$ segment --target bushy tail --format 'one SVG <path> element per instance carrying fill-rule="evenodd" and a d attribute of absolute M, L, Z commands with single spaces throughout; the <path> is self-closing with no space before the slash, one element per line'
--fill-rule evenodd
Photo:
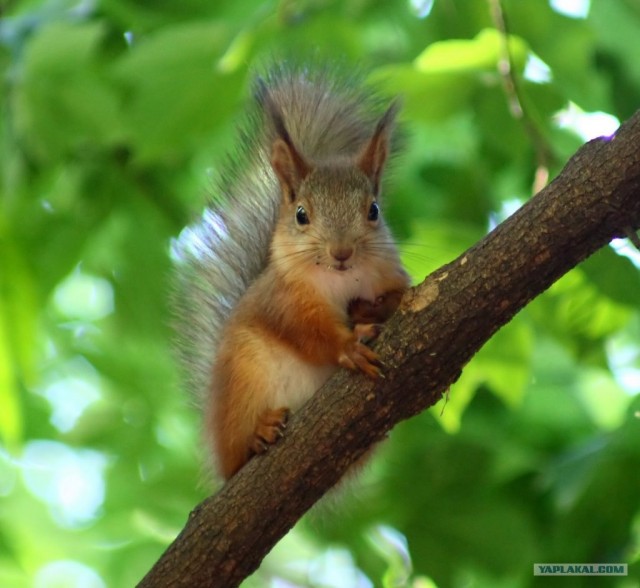
<path fill-rule="evenodd" d="M 271 238 L 276 222 L 280 193 L 275 175 L 270 165 L 270 146 L 276 132 L 264 106 L 267 99 L 277 108 L 294 143 L 307 158 L 317 161 L 331 157 L 356 153 L 369 137 L 381 108 L 381 101 L 350 73 L 333 66 L 323 66 L 312 69 L 284 65 L 273 68 L 255 83 L 255 101 L 240 132 L 239 149 L 232 154 L 216 185 L 215 193 L 199 221 L 185 228 L 171 246 L 176 269 L 173 298 L 178 351 L 188 386 L 197 402 L 203 402 L 210 388 L 210 380 L 221 329 L 235 305 L 266 265 Z"/>

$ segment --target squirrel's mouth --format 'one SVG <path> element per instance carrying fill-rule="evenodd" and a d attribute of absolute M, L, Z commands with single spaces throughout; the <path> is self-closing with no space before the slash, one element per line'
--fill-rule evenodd
<path fill-rule="evenodd" d="M 347 270 L 351 269 L 351 266 L 345 264 L 345 263 L 341 262 L 338 264 L 330 265 L 329 268 L 331 270 L 335 270 L 341 272 L 347 271 Z"/>

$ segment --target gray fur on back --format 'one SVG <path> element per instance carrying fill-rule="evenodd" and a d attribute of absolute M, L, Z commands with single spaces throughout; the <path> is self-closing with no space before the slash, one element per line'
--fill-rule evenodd
<path fill-rule="evenodd" d="M 262 107 L 265 90 L 281 113 L 286 127 L 294 143 L 304 156 L 313 161 L 357 153 L 371 135 L 382 106 L 381 101 L 361 82 L 361 76 L 328 65 L 312 69 L 282 65 L 273 68 L 255 83 L 255 98 L 240 132 L 237 150 L 231 154 L 224 170 L 216 183 L 210 203 L 198 221 L 184 229 L 171 246 L 176 269 L 173 297 L 178 352 L 188 387 L 197 403 L 202 403 L 207 395 L 220 332 L 231 311 L 250 285 L 265 267 L 280 200 L 280 190 L 270 164 L 270 148 L 275 132 Z"/>

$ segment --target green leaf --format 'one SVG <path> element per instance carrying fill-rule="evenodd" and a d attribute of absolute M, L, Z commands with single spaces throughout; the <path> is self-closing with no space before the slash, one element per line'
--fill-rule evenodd
<path fill-rule="evenodd" d="M 0 437 L 5 445 L 10 448 L 15 449 L 22 437 L 22 412 L 19 400 L 19 390 L 17 384 L 17 375 L 13 369 L 14 361 L 9 343 L 9 325 L 5 317 L 10 314 L 0 299 L 0 405 L 2 409 L 0 413 Z"/>
<path fill-rule="evenodd" d="M 484 29 L 472 40 L 457 39 L 435 42 L 429 45 L 416 59 L 414 63 L 417 70 L 424 73 L 462 73 L 469 72 L 476 73 L 484 71 L 497 71 L 498 63 L 503 57 L 503 51 L 502 46 L 504 42 L 502 34 L 494 29 Z M 509 36 L 507 45 L 510 58 L 519 71 L 524 65 L 528 50 L 526 42 L 521 38 L 514 36 Z"/>
<path fill-rule="evenodd" d="M 403 98 L 403 109 L 407 117 L 431 122 L 440 120 L 462 110 L 467 103 L 475 84 L 474 80 L 468 76 L 466 72 L 423 72 L 410 65 L 392 65 L 378 68 L 370 77 L 371 83 L 384 89 L 389 94 L 400 94 Z"/>
<path fill-rule="evenodd" d="M 498 64 L 503 57 L 502 46 L 503 40 L 500 33 L 493 29 L 484 29 L 472 40 L 454 40 L 438 41 L 431 44 L 414 60 L 412 66 L 400 65 L 391 65 L 378 68 L 371 76 L 371 81 L 377 85 L 386 88 L 389 93 L 401 94 L 404 100 L 405 110 L 410 117 L 427 121 L 438 121 L 464 109 L 469 103 L 475 91 L 483 85 L 482 75 L 495 74 L 492 85 L 499 85 Z M 513 36 L 508 39 L 508 48 L 516 68 L 521 71 L 524 65 L 528 51 L 526 43 L 522 39 Z"/>
<path fill-rule="evenodd" d="M 640 306 L 640 274 L 638 270 L 629 259 L 616 253 L 611 247 L 604 247 L 582 263 L 580 267 L 589 281 L 593 285 L 605 296 L 618 303 L 636 307 Z"/>
<path fill-rule="evenodd" d="M 115 78 L 121 83 L 129 97 L 125 107 L 130 140 L 138 160 L 148 162 L 173 156 L 181 150 L 192 148 L 215 130 L 235 107 L 243 77 L 243 71 L 228 72 L 218 64 L 231 34 L 222 23 L 194 22 L 169 27 L 133 45 L 129 54 L 122 57 L 113 70 Z"/>
<path fill-rule="evenodd" d="M 627 325 L 632 316 L 629 307 L 621 304 L 604 295 L 588 278 L 580 265 L 579 267 L 572 270 L 551 286 L 549 290 L 531 304 L 528 310 L 544 327 L 566 342 L 572 341 L 571 345 L 576 353 L 589 352 L 597 342 L 621 329 Z"/>
<path fill-rule="evenodd" d="M 534 339 L 531 327 L 526 321 L 516 318 L 496 333 L 464 368 L 460 377 L 443 399 L 431 411 L 446 430 L 452 432 L 459 429 L 463 413 L 480 387 L 484 385 L 507 405 L 513 407 L 521 403 L 531 376 L 531 357 Z"/>
<path fill-rule="evenodd" d="M 24 417 L 19 384 L 30 386 L 34 385 L 36 380 L 36 370 L 38 323 L 38 301 L 32 276 L 0 213 L 0 295 L 0 363 L 0 436 L 8 447 L 14 450 L 23 439 Z"/>
<path fill-rule="evenodd" d="M 39 158 L 55 160 L 79 148 L 94 150 L 98 145 L 114 143 L 121 137 L 118 98 L 113 88 L 102 78 L 97 60 L 99 44 L 105 32 L 101 23 L 77 24 L 58 22 L 44 26 L 27 46 L 24 57 L 24 76 L 17 85 L 13 102 L 16 126 L 24 142 Z"/>

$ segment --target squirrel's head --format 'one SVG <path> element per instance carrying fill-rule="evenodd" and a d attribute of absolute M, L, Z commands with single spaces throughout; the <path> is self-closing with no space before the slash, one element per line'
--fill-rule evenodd
<path fill-rule="evenodd" d="M 367 251 L 371 256 L 375 242 L 388 241 L 389 237 L 380 212 L 380 187 L 382 175 L 389 151 L 390 135 L 399 103 L 393 102 L 378 122 L 370 138 L 356 154 L 317 162 L 308 160 L 293 142 L 277 109 L 272 105 L 271 116 L 276 133 L 271 146 L 271 165 L 278 180 L 282 196 L 281 202 L 279 227 L 282 234 L 278 235 L 278 245 L 288 249 L 307 252 L 315 264 L 342 271 L 366 261 Z"/>

